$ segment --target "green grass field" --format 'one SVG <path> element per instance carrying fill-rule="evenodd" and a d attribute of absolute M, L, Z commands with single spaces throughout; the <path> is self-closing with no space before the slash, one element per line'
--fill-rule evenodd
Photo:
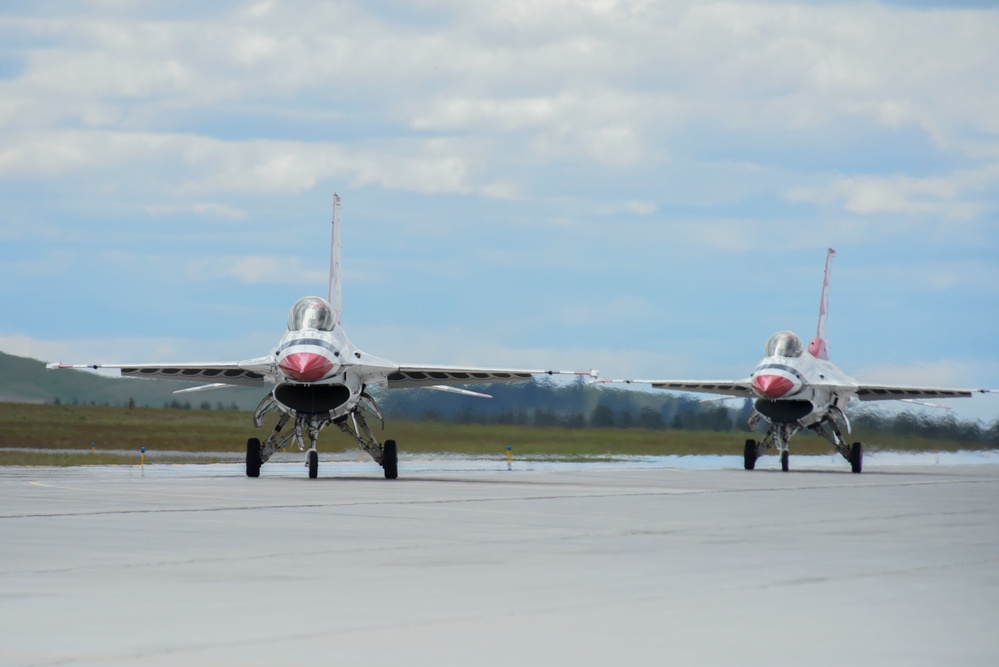
<path fill-rule="evenodd" d="M 212 452 L 238 454 L 244 451 L 247 437 L 264 438 L 270 432 L 271 422 L 260 429 L 253 428 L 251 413 L 221 410 L 190 410 L 0 403 L 0 465 L 62 465 L 136 463 L 142 446 L 150 452 Z M 473 425 L 388 420 L 384 431 L 375 430 L 380 439 L 396 438 L 401 453 L 456 453 L 477 456 L 503 456 L 509 444 L 518 458 L 541 456 L 580 459 L 608 455 L 741 455 L 748 433 L 634 429 L 573 429 L 503 425 Z M 850 441 L 864 441 L 866 451 L 949 451 L 992 448 L 986 444 L 926 440 L 878 434 L 854 433 Z M 829 454 L 832 448 L 819 437 L 808 433 L 795 436 L 791 451 L 796 454 Z M 323 432 L 319 449 L 330 452 L 355 448 L 352 440 L 332 427 Z M 219 459 L 178 455 L 158 456 L 156 462 L 211 462 Z M 91 454 L 91 443 L 100 451 L 114 450 L 122 454 Z M 78 454 L 50 450 L 80 450 Z M 12 451 L 27 448 L 30 452 Z"/>

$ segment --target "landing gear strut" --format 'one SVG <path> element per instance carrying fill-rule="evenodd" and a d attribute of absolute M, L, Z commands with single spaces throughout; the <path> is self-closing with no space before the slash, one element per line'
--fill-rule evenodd
<path fill-rule="evenodd" d="M 778 423 L 771 423 L 759 445 L 752 439 L 746 440 L 744 451 L 744 466 L 746 470 L 753 470 L 757 459 L 761 453 L 775 447 L 779 451 L 782 471 L 789 471 L 789 443 L 792 436 L 802 428 L 796 423 Z M 751 419 L 749 427 L 754 428 L 758 420 Z"/>
<path fill-rule="evenodd" d="M 851 447 L 845 442 L 841 428 L 836 419 L 828 419 L 823 422 L 810 427 L 814 431 L 831 443 L 835 448 L 850 464 L 853 473 L 862 473 L 863 447 L 860 442 L 854 442 Z M 848 427 L 848 423 L 844 415 L 840 412 L 832 414 L 838 415 L 840 421 Z"/>
<path fill-rule="evenodd" d="M 337 426 L 346 434 L 350 436 L 356 441 L 357 445 L 371 456 L 373 460 L 383 467 L 385 479 L 396 479 L 398 475 L 398 462 L 396 440 L 387 440 L 383 445 L 378 442 L 365 420 L 361 411 L 355 411 L 350 414 L 351 426 L 346 419 L 337 422 Z"/>

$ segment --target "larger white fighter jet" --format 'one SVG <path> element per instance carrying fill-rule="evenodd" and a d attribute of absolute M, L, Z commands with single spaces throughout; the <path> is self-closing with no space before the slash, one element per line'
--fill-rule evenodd
<path fill-rule="evenodd" d="M 968 397 L 975 393 L 990 393 L 985 389 L 956 389 L 860 383 L 846 375 L 830 361 L 825 331 L 828 302 L 829 270 L 835 251 L 829 248 L 826 260 L 817 332 L 806 348 L 799 337 L 790 331 L 778 331 L 765 344 L 765 355 L 749 377 L 739 380 L 698 381 L 680 380 L 605 380 L 601 382 L 647 383 L 656 388 L 688 392 L 699 392 L 755 399 L 754 411 L 749 420 L 749 429 L 754 431 L 761 420 L 769 425 L 761 442 L 747 438 L 744 448 L 744 468 L 752 471 L 759 456 L 772 447 L 779 452 L 783 472 L 789 469 L 789 446 L 791 438 L 803 428 L 810 429 L 828 440 L 850 464 L 854 474 L 862 471 L 863 447 L 859 441 L 848 445 L 843 435 L 852 429 L 844 409 L 853 397 L 861 401 L 930 399 Z"/>
<path fill-rule="evenodd" d="M 371 387 L 403 388 L 421 387 L 480 397 L 488 395 L 461 389 L 452 385 L 522 382 L 537 374 L 569 374 L 597 376 L 596 371 L 562 371 L 399 364 L 364 353 L 349 340 L 340 324 L 341 294 L 339 196 L 334 193 L 329 299 L 313 296 L 301 298 L 291 307 L 286 331 L 270 355 L 249 360 L 217 363 L 143 364 L 48 364 L 49 369 L 120 369 L 121 376 L 183 380 L 203 384 L 186 392 L 234 385 L 260 387 L 274 385 L 255 409 L 254 422 L 257 428 L 263 427 L 265 414 L 279 412 L 277 423 L 263 444 L 258 438 L 247 439 L 246 476 L 259 477 L 261 466 L 279 449 L 294 441 L 305 451 L 304 436 L 308 437 L 307 463 L 310 479 L 318 476 L 317 440 L 322 429 L 333 424 L 354 439 L 358 445 L 383 467 L 385 478 L 394 479 L 398 476 L 397 444 L 393 439 L 380 444 L 367 424 L 363 413 L 374 416 L 384 425 L 383 413 L 368 391 Z M 292 421 L 291 430 L 283 430 Z"/>

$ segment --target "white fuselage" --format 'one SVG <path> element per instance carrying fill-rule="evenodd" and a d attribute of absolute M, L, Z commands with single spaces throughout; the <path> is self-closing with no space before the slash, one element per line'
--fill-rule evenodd
<path fill-rule="evenodd" d="M 350 359 L 356 351 L 340 326 L 331 331 L 323 331 L 312 329 L 287 331 L 282 337 L 274 353 L 278 375 L 274 395 L 275 400 L 284 408 L 298 412 L 329 412 L 334 417 L 345 415 L 355 407 L 364 387 L 364 380 L 351 364 Z"/>
<path fill-rule="evenodd" d="M 857 382 L 847 376 L 830 361 L 814 357 L 807 351 L 796 357 L 775 356 L 766 357 L 759 362 L 751 376 L 753 391 L 758 396 L 757 411 L 775 421 L 797 421 L 805 427 L 825 420 L 831 408 L 843 409 L 856 392 L 844 391 L 843 387 L 858 387 Z"/>
<path fill-rule="evenodd" d="M 274 352 L 276 374 L 274 398 L 283 408 L 304 413 L 329 413 L 334 419 L 350 413 L 361 398 L 367 386 L 384 386 L 387 375 L 397 367 L 393 363 L 364 354 L 350 342 L 341 326 L 336 326 L 331 332 L 314 329 L 289 330 L 282 336 Z"/>

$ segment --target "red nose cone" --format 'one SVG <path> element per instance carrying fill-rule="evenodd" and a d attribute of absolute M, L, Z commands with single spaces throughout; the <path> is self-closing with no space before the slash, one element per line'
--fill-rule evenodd
<path fill-rule="evenodd" d="M 775 375 L 761 375 L 754 378 L 752 383 L 755 390 L 764 397 L 771 399 L 776 399 L 781 397 L 788 393 L 794 386 L 794 382 L 786 377 Z"/>
<path fill-rule="evenodd" d="M 325 357 L 319 354 L 304 352 L 289 354 L 280 361 L 279 365 L 286 375 L 299 382 L 315 382 L 326 376 L 333 369 L 333 364 Z"/>

